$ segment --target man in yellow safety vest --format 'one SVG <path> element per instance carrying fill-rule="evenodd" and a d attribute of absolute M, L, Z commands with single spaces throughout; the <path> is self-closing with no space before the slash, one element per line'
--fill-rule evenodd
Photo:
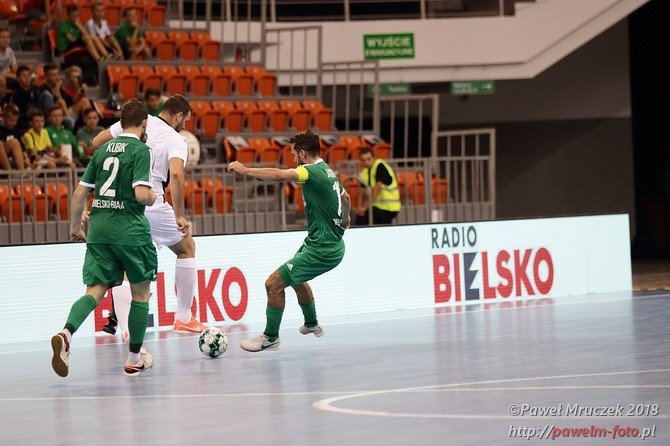
<path fill-rule="evenodd" d="M 365 167 L 361 173 L 361 179 L 366 192 L 359 195 L 359 201 L 357 209 L 357 224 L 364 225 L 369 224 L 369 210 L 372 206 L 372 224 L 391 224 L 401 208 L 400 194 L 395 173 L 389 164 L 381 159 L 375 159 L 372 149 L 367 147 L 360 150 L 360 158 Z"/>

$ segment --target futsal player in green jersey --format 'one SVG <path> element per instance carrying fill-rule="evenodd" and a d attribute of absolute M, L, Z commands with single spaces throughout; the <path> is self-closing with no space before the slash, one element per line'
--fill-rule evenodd
<path fill-rule="evenodd" d="M 124 374 L 135 377 L 153 366 L 154 359 L 142 346 L 147 326 L 149 306 L 150 282 L 155 279 L 157 267 L 157 253 L 152 241 L 144 209 L 156 200 L 156 195 L 151 189 L 151 167 L 153 158 L 150 148 L 141 141 L 147 127 L 147 109 L 141 101 L 132 100 L 124 104 L 121 113 L 122 134 L 95 151 L 79 184 L 72 197 L 70 235 L 72 240 L 87 241 L 87 247 L 83 269 L 83 280 L 87 287 L 86 293 L 73 304 L 63 330 L 52 337 L 51 342 L 53 350 L 52 367 L 58 375 L 64 377 L 68 375 L 69 367 L 68 359 L 73 335 L 89 315 L 101 302 L 109 288 L 120 285 L 126 273 L 131 284 L 132 300 L 128 325 L 130 337 L 128 358 L 124 367 Z M 90 189 L 95 190 L 92 208 L 90 212 L 88 233 L 83 232 L 82 215 Z"/>
<path fill-rule="evenodd" d="M 293 154 L 299 167 L 295 169 L 249 168 L 238 162 L 229 163 L 228 170 L 261 179 L 269 179 L 298 182 L 302 187 L 307 223 L 308 235 L 294 257 L 282 265 L 266 280 L 265 284 L 268 300 L 266 311 L 267 323 L 263 334 L 242 342 L 241 347 L 245 350 L 252 352 L 279 348 L 280 342 L 278 334 L 285 305 L 285 288 L 291 286 L 295 291 L 306 322 L 298 329 L 303 335 L 313 334 L 318 337 L 324 335 L 324 329 L 318 323 L 312 290 L 307 282 L 335 268 L 341 262 L 346 248 L 342 239 L 345 229 L 350 226 L 350 212 L 351 202 L 348 194 L 340 184 L 333 170 L 320 157 L 320 144 L 318 136 L 308 131 L 296 134 L 290 141 Z"/>

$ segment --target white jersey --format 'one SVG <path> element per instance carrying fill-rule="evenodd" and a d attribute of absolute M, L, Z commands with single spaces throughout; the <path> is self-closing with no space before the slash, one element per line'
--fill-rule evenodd
<path fill-rule="evenodd" d="M 188 153 L 187 143 L 185 138 L 160 118 L 149 114 L 146 132 L 148 137 L 146 143 L 152 150 L 153 154 L 152 179 L 152 189 L 156 194 L 160 196 L 164 195 L 163 183 L 168 180 L 169 168 L 169 160 L 172 158 L 179 158 L 186 164 Z M 116 138 L 122 131 L 120 121 L 111 126 L 110 130 L 112 138 Z"/>
<path fill-rule="evenodd" d="M 106 20 L 104 18 L 101 22 L 99 27 L 93 18 L 92 18 L 87 21 L 86 26 L 87 31 L 89 35 L 97 36 L 104 40 L 106 38 L 112 35 L 111 29 L 110 29 Z"/>

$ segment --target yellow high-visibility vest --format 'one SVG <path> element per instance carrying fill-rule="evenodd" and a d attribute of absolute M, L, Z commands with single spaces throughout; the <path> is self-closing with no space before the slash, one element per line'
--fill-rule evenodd
<path fill-rule="evenodd" d="M 376 159 L 370 169 L 364 169 L 362 172 L 362 180 L 364 184 L 372 189 L 376 183 L 376 175 L 377 169 L 380 164 L 383 164 L 391 176 L 392 181 L 390 185 L 382 184 L 381 190 L 375 202 L 371 205 L 379 209 L 394 212 L 400 211 L 401 207 L 400 195 L 398 187 L 398 183 L 394 172 L 390 165 L 381 159 Z"/>

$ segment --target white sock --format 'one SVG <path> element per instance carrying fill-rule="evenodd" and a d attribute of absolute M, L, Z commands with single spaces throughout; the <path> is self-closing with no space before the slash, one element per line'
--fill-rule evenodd
<path fill-rule="evenodd" d="M 191 308 L 197 279 L 196 258 L 188 258 L 186 259 L 176 259 L 175 268 L 175 282 L 177 293 L 177 311 L 176 318 L 183 322 L 189 322 L 192 318 Z"/>
<path fill-rule="evenodd" d="M 140 353 L 137 353 L 129 352 L 127 363 L 135 365 L 136 364 L 140 361 L 141 355 L 140 357 Z"/>
<path fill-rule="evenodd" d="M 114 303 L 114 307 L 121 334 L 125 333 L 128 329 L 128 320 L 132 297 L 129 281 L 125 280 L 122 284 L 112 289 L 112 294 Z"/>
<path fill-rule="evenodd" d="M 62 330 L 62 331 L 65 335 L 67 339 L 68 343 L 71 343 L 72 339 L 72 333 L 66 328 Z"/>

